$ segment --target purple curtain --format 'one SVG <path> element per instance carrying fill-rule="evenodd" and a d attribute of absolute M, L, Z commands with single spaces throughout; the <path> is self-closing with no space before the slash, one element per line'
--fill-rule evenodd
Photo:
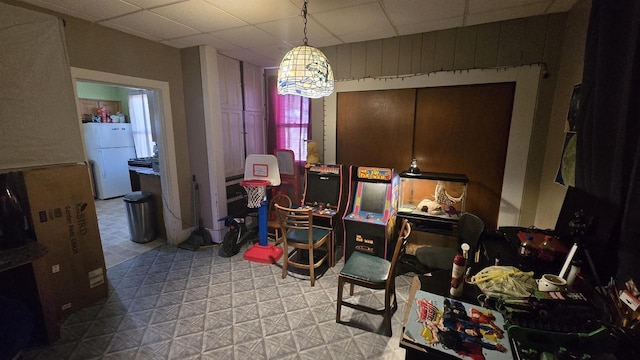
<path fill-rule="evenodd" d="M 310 102 L 308 98 L 292 95 L 279 95 L 277 92 L 276 81 L 276 77 L 272 76 L 268 80 L 269 88 L 269 115 L 268 138 L 268 152 L 272 154 L 275 149 L 289 149 L 294 152 L 296 162 L 300 164 L 306 162 L 306 158 L 307 152 L 306 145 L 310 128 L 309 118 L 310 116 Z"/>

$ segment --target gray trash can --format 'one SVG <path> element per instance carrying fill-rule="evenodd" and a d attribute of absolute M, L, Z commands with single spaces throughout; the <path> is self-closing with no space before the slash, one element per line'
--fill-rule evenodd
<path fill-rule="evenodd" d="M 143 191 L 135 191 L 124 196 L 124 200 L 127 212 L 127 216 L 131 238 L 132 241 L 139 243 L 145 243 L 155 239 L 153 209 L 153 202 L 152 193 Z"/>

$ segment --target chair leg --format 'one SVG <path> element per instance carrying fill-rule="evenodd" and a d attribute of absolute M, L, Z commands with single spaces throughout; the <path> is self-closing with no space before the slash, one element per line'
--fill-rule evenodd
<path fill-rule="evenodd" d="M 311 287 L 314 287 L 315 281 L 315 263 L 314 259 L 313 248 L 312 247 L 309 251 L 308 258 L 309 256 L 309 269 L 310 275 Z"/>
<path fill-rule="evenodd" d="M 343 294 L 344 282 L 345 282 L 343 277 L 339 276 L 338 281 L 338 290 L 337 301 L 336 318 L 336 322 L 339 323 L 340 321 L 341 314 L 342 298 Z"/>
<path fill-rule="evenodd" d="M 391 292 L 386 290 L 385 295 L 385 306 L 383 315 L 384 319 L 383 320 L 383 324 L 385 328 L 385 335 L 390 336 L 392 335 L 391 322 Z M 394 300 L 395 302 L 395 297 Z"/>
<path fill-rule="evenodd" d="M 285 279 L 287 274 L 288 260 L 288 249 L 286 243 L 287 242 L 283 242 L 283 260 L 282 275 L 282 279 Z"/>
<path fill-rule="evenodd" d="M 353 296 L 354 290 L 354 284 L 352 283 L 348 284 L 350 285 L 350 296 Z"/>

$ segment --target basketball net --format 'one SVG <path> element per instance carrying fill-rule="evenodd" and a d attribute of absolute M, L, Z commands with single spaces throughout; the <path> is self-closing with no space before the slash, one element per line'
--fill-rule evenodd
<path fill-rule="evenodd" d="M 259 208 L 266 195 L 266 188 L 268 184 L 269 186 L 269 181 L 261 180 L 242 180 L 241 184 L 247 193 L 248 196 L 247 201 L 247 207 L 252 208 Z"/>

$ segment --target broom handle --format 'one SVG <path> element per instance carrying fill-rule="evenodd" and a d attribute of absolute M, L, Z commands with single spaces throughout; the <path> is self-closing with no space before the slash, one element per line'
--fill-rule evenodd
<path fill-rule="evenodd" d="M 193 175 L 192 178 L 192 189 L 193 209 L 192 215 L 194 218 L 194 228 L 197 229 L 199 228 L 199 216 L 197 213 L 197 200 L 198 202 L 197 193 L 197 185 L 195 175 Z"/>

